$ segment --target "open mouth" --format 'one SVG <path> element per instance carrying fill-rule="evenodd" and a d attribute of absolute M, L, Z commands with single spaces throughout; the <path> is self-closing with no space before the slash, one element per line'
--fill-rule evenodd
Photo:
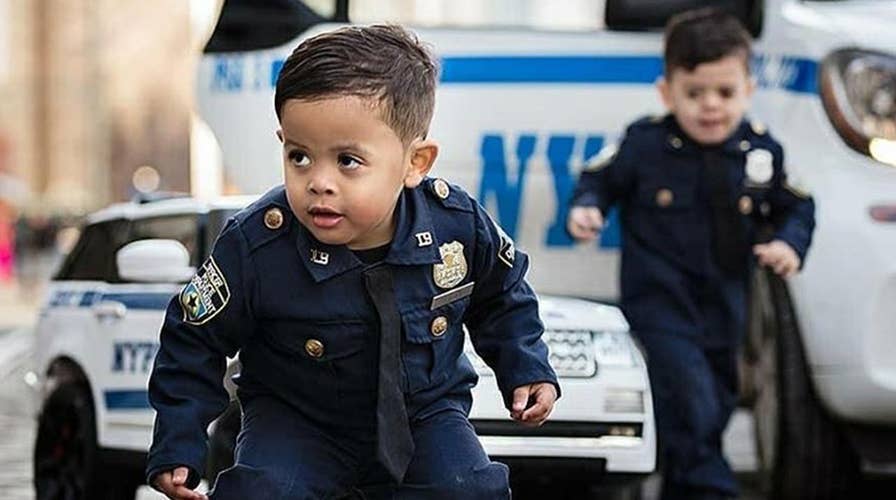
<path fill-rule="evenodd" d="M 330 229 L 336 226 L 344 217 L 342 214 L 328 207 L 319 207 L 315 206 L 308 209 L 308 212 L 312 219 L 313 226 L 323 229 Z"/>

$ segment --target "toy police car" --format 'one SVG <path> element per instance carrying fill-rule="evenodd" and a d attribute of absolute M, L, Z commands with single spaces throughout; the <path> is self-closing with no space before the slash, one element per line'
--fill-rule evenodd
<path fill-rule="evenodd" d="M 37 498 L 131 498 L 143 480 L 143 462 L 151 440 L 154 413 L 147 400 L 147 381 L 158 346 L 158 336 L 167 303 L 205 258 L 226 218 L 251 202 L 251 197 L 227 197 L 210 203 L 184 197 L 141 203 L 118 204 L 90 215 L 77 243 L 53 278 L 36 327 L 36 372 L 42 376 L 41 406 L 34 456 L 34 479 Z M 654 471 L 656 443 L 650 389 L 643 358 L 628 333 L 628 325 L 617 308 L 576 299 L 542 296 L 540 303 L 552 364 L 560 377 L 564 393 L 549 421 L 540 428 L 525 428 L 510 420 L 490 371 L 470 348 L 468 354 L 483 377 L 474 391 L 473 424 L 490 455 L 511 465 L 512 478 L 530 477 L 528 469 L 547 476 L 571 471 L 576 482 L 588 483 L 604 475 L 635 477 Z M 210 471 L 227 466 L 239 421 L 233 409 L 211 426 Z"/>

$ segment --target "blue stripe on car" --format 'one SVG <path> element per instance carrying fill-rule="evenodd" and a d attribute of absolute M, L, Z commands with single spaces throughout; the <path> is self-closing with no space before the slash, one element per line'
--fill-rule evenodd
<path fill-rule="evenodd" d="M 108 390 L 104 391 L 105 406 L 109 410 L 142 410 L 151 408 L 148 397 L 148 391 L 144 389 L 139 389 L 135 390 Z"/>

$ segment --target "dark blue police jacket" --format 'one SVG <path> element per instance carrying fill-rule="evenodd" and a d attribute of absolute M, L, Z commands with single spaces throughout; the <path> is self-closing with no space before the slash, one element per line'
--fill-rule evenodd
<path fill-rule="evenodd" d="M 783 149 L 758 122 L 743 121 L 729 139 L 717 147 L 704 147 L 691 140 L 680 128 L 672 115 L 641 119 L 629 126 L 619 146 L 608 146 L 584 168 L 571 201 L 573 205 L 598 207 L 605 216 L 610 206 L 618 206 L 622 226 L 621 305 L 635 332 L 667 332 L 692 336 L 710 344 L 729 344 L 737 341 L 743 329 L 748 278 L 753 262 L 750 246 L 762 240 L 779 239 L 789 244 L 804 262 L 815 224 L 813 199 L 786 176 Z M 741 271 L 733 274 L 721 272 L 714 244 L 724 235 L 735 243 Z M 708 161 L 725 171 L 722 190 L 712 188 L 705 175 Z M 760 228 L 771 228 L 771 234 L 762 236 Z M 725 225 L 718 224 L 720 214 Z"/>
<path fill-rule="evenodd" d="M 365 288 L 362 272 L 366 267 L 346 246 L 331 246 L 317 241 L 292 215 L 282 186 L 275 188 L 228 221 L 207 260 L 177 298 L 171 299 L 161 331 L 161 344 L 149 382 L 149 397 L 157 415 L 147 467 L 148 478 L 180 464 L 191 468 L 190 485 L 195 485 L 205 462 L 207 425 L 228 406 L 229 397 L 222 385 L 227 357 L 238 354 L 243 368 L 236 380 L 240 399 L 266 394 L 282 399 L 294 408 L 296 416 L 343 437 L 375 435 L 379 319 Z M 544 329 L 538 315 L 536 296 L 524 280 L 528 259 L 475 201 L 459 188 L 439 179 L 426 179 L 417 189 L 405 189 L 398 200 L 396 233 L 384 261 L 392 267 L 403 333 L 403 383 L 412 422 L 449 407 L 469 411 L 471 389 L 478 377 L 463 352 L 465 323 L 477 352 L 493 369 L 508 408 L 515 387 L 536 382 L 558 383 L 540 337 Z"/>

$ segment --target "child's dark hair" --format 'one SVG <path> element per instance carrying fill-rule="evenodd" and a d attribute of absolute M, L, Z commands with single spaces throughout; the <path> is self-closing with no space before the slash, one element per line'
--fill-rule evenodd
<path fill-rule="evenodd" d="M 742 56 L 748 72 L 750 63 L 752 38 L 737 18 L 725 10 L 709 7 L 684 12 L 672 17 L 667 24 L 665 33 L 664 71 L 668 79 L 676 68 L 681 68 L 690 72 L 700 64 L 717 61 L 731 55 Z"/>
<path fill-rule="evenodd" d="M 434 107 L 437 66 L 430 52 L 415 35 L 397 25 L 373 25 L 361 27 L 352 26 L 321 34 L 302 42 L 286 60 L 277 79 L 274 102 L 276 112 L 279 120 L 285 102 L 290 99 L 310 100 L 342 96 L 355 96 L 373 99 L 381 109 L 383 121 L 392 128 L 405 144 L 417 137 L 426 137 Z"/>

